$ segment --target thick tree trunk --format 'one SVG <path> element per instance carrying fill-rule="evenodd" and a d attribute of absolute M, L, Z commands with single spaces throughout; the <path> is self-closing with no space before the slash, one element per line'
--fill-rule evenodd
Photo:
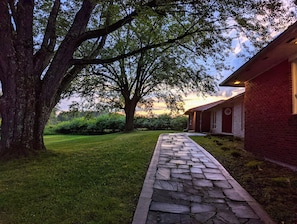
<path fill-rule="evenodd" d="M 10 73 L 10 79 L 7 84 L 4 80 L 2 102 L 2 108 L 1 113 L 2 121 L 1 130 L 0 153 L 1 157 L 11 156 L 14 157 L 26 156 L 37 151 L 45 150 L 43 139 L 43 131 L 51 111 L 51 107 L 46 107 L 44 103 L 45 102 L 44 97 L 40 93 L 40 89 L 42 85 L 42 81 L 40 81 L 38 77 L 26 70 L 16 69 L 16 71 Z M 26 62 L 25 58 L 17 63 L 19 68 L 24 68 Z"/>
<path fill-rule="evenodd" d="M 27 155 L 36 150 L 41 150 L 45 149 L 43 141 L 44 115 L 39 108 L 41 100 L 39 96 L 42 83 L 39 75 L 35 73 L 33 53 L 33 40 L 32 31 L 34 1 L 19 1 L 16 8 L 14 10 L 16 14 L 13 18 L 19 35 L 15 35 L 10 24 L 11 19 L 8 12 L 8 2 L 4 1 L 1 5 L 1 18 L 0 35 L 1 39 L 0 44 L 1 48 L 0 61 L 0 75 L 3 95 L 1 97 L 0 107 L 2 122 L 1 129 L 0 152 L 1 157 L 7 156 L 11 156 L 15 157 L 20 156 Z"/>
<path fill-rule="evenodd" d="M 64 80 L 65 75 L 70 66 L 74 51 L 81 42 L 80 35 L 85 32 L 90 15 L 96 3 L 90 0 L 85 0 L 77 13 L 67 34 L 55 52 L 56 44 L 56 19 L 59 11 L 60 1 L 55 0 L 48 21 L 40 48 L 34 54 L 33 35 L 33 18 L 34 0 L 18 1 L 15 5 L 14 1 L 2 0 L 0 3 L 0 78 L 3 94 L 0 98 L 0 109 L 2 121 L 1 129 L 0 152 L 0 157 L 5 158 L 5 156 L 14 157 L 22 156 L 30 154 L 34 152 L 45 150 L 43 139 L 43 131 L 51 111 L 59 99 L 59 95 L 66 85 L 71 79 Z"/>
<path fill-rule="evenodd" d="M 37 108 L 35 100 L 33 95 L 30 99 L 26 99 L 22 98 L 17 99 L 14 103 L 7 103 L 8 106 L 6 110 L 2 112 L 2 116 L 1 145 L 1 157 L 15 157 L 26 156 L 35 152 L 45 150 L 43 138 L 43 132 L 46 122 L 46 118 L 43 116 L 49 113 L 48 112 L 43 115 L 35 108 Z"/>
<path fill-rule="evenodd" d="M 134 116 L 137 103 L 137 101 L 133 100 L 126 100 L 125 107 L 124 109 L 126 117 L 125 122 L 125 132 L 130 132 L 134 130 Z"/>

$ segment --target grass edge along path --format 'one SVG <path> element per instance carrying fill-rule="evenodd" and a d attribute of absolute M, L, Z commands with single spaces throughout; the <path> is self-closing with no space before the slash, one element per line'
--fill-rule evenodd
<path fill-rule="evenodd" d="M 0 163 L 0 224 L 7 224 L 37 224 L 68 223 L 66 224 L 95 223 L 131 223 L 145 176 L 159 135 L 165 131 L 142 131 L 144 132 L 123 133 L 95 136 L 87 136 L 59 135 L 45 136 L 45 140 L 48 151 L 34 157 Z"/>
<path fill-rule="evenodd" d="M 276 223 L 283 224 L 293 224 L 297 223 L 297 173 L 291 170 L 272 163 L 259 158 L 246 151 L 243 150 L 243 141 L 229 137 L 221 137 L 209 136 L 203 137 L 191 136 L 192 139 L 204 148 L 216 158 L 236 180 L 244 188 L 253 196 L 255 200 L 259 202 L 266 211 Z"/>

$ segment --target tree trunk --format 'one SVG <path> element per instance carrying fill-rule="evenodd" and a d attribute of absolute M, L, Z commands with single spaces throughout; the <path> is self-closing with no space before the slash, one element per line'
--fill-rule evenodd
<path fill-rule="evenodd" d="M 42 102 L 42 98 L 40 98 L 40 93 L 42 82 L 39 75 L 35 73 L 33 50 L 33 40 L 32 31 L 34 1 L 19 1 L 17 5 L 16 15 L 14 19 L 18 34 L 19 35 L 15 35 L 10 24 L 11 18 L 8 12 L 8 3 L 5 1 L 0 4 L 1 11 L 0 40 L 1 51 L 0 58 L 0 75 L 3 95 L 1 96 L 0 107 L 2 121 L 1 130 L 0 153 L 1 157 L 9 156 L 16 157 L 27 155 L 37 150 L 45 150 L 43 139 L 43 129 L 45 125 L 45 119 L 48 115 L 40 110 L 40 106 Z"/>
<path fill-rule="evenodd" d="M 134 130 L 134 117 L 136 106 L 138 101 L 137 101 L 134 99 L 130 100 L 130 99 L 126 100 L 125 101 L 125 105 L 124 109 L 126 117 L 125 122 L 125 132 L 130 132 Z"/>
<path fill-rule="evenodd" d="M 2 121 L 1 130 L 0 153 L 1 157 L 14 157 L 27 156 L 33 152 L 45 150 L 43 138 L 43 132 L 52 108 L 51 106 L 46 106 L 44 98 L 40 91 L 42 85 L 42 81 L 28 69 L 24 69 L 26 62 L 28 65 L 28 60 L 25 58 L 17 62 L 18 66 L 15 71 L 11 70 L 10 75 L 10 79 L 3 82 L 3 91 L 1 113 Z"/>
<path fill-rule="evenodd" d="M 40 113 L 38 109 L 37 103 L 34 96 L 29 96 L 26 98 L 18 98 L 13 102 L 7 102 L 7 108 L 2 113 L 1 148 L 1 157 L 16 157 L 27 156 L 35 152 L 45 150 L 43 138 L 43 131 L 47 120 L 46 116 L 49 112 Z"/>
<path fill-rule="evenodd" d="M 0 109 L 2 121 L 1 129 L 0 152 L 0 158 L 25 156 L 34 152 L 45 150 L 43 138 L 44 128 L 52 110 L 56 104 L 60 93 L 72 79 L 63 80 L 71 64 L 73 53 L 81 42 L 80 39 L 81 34 L 85 31 L 92 11 L 96 3 L 90 0 L 85 0 L 76 15 L 71 26 L 64 39 L 58 47 L 56 45 L 56 20 L 59 10 L 60 0 L 54 1 L 52 10 L 49 17 L 42 43 L 39 49 L 34 50 L 33 37 L 33 22 L 34 0 L 18 1 L 17 2 L 4 0 L 0 2 L 0 78 L 3 94 L 0 98 Z M 53 50 L 57 47 L 56 51 Z"/>

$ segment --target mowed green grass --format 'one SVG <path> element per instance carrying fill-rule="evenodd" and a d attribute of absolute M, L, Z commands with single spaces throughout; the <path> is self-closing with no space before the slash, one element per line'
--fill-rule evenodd
<path fill-rule="evenodd" d="M 160 132 L 156 131 L 144 131 L 146 132 L 123 133 L 95 136 L 82 136 L 60 135 L 45 136 L 45 141 L 48 151 L 39 155 L 29 158 L 0 163 L 0 223 L 4 224 L 65 223 L 69 224 L 92 223 L 131 223 L 148 166 Z"/>

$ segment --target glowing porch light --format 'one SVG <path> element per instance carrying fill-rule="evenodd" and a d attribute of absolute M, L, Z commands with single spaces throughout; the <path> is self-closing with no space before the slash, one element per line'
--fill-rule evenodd
<path fill-rule="evenodd" d="M 241 82 L 239 80 L 235 80 L 234 83 L 234 85 L 239 85 Z"/>

